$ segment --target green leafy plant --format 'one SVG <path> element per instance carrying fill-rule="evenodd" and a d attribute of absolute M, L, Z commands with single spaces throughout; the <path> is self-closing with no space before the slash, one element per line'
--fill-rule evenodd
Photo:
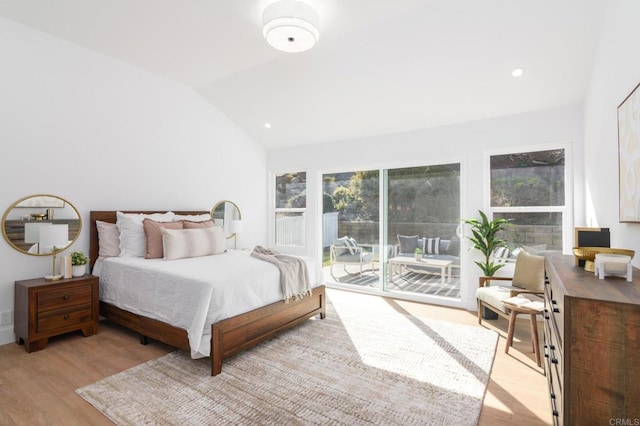
<path fill-rule="evenodd" d="M 421 254 L 419 255 L 423 254 L 423 253 L 422 249 L 418 248 L 415 249 L 415 254 Z"/>
<path fill-rule="evenodd" d="M 81 251 L 75 251 L 71 253 L 71 259 L 72 265 L 77 266 L 85 265 L 89 262 L 89 258 Z"/>
<path fill-rule="evenodd" d="M 480 220 L 475 218 L 465 220 L 465 223 L 470 225 L 473 236 L 467 238 L 473 243 L 473 247 L 481 252 L 485 259 L 481 262 L 476 260 L 475 262 L 481 269 L 484 275 L 490 277 L 494 275 L 497 270 L 504 266 L 504 263 L 496 263 L 492 262 L 491 255 L 495 249 L 506 246 L 506 241 L 502 239 L 498 238 L 497 234 L 509 225 L 510 220 L 502 218 L 497 218 L 493 220 L 488 220 L 487 216 L 483 211 L 479 210 Z"/>

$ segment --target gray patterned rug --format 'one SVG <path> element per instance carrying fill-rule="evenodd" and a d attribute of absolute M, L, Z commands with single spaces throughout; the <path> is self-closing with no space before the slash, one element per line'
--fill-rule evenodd
<path fill-rule="evenodd" d="M 78 394 L 118 425 L 161 424 L 166 425 L 287 424 L 322 424 L 345 425 L 374 424 L 393 425 L 473 425 L 477 423 L 497 344 L 497 334 L 483 328 L 430 320 L 398 313 L 381 299 L 374 299 L 373 304 L 361 305 L 333 300 L 328 308 L 326 320 L 311 320 L 225 362 L 221 375 L 210 377 L 209 359 L 193 360 L 185 353 L 177 351 L 76 390 Z"/>

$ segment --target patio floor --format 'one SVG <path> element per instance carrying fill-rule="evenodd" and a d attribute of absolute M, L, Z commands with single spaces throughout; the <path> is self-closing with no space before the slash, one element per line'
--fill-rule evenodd
<path fill-rule="evenodd" d="M 443 285 L 439 274 L 420 273 L 407 270 L 403 268 L 401 273 L 393 275 L 393 282 L 387 282 L 387 289 L 393 291 L 399 291 L 453 298 L 460 298 L 460 278 L 454 275 L 449 282 Z M 329 265 L 323 268 L 325 280 L 362 287 L 378 288 L 381 286 L 380 279 L 380 271 L 377 262 L 374 269 L 364 269 L 362 275 L 359 274 L 359 267 L 347 266 L 345 271 L 342 264 L 333 266 L 333 276 Z"/>

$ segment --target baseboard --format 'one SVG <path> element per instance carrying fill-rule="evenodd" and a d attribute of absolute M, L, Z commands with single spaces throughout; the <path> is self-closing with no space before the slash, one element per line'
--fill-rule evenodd
<path fill-rule="evenodd" d="M 13 327 L 6 327 L 4 328 L 0 328 L 0 345 L 2 345 L 15 342 L 15 339 Z"/>

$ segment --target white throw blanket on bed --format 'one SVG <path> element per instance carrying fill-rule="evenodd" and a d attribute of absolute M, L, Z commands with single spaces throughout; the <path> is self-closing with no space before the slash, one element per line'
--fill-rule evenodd
<path fill-rule="evenodd" d="M 285 303 L 292 298 L 299 299 L 305 296 L 312 294 L 310 282 L 308 276 L 306 263 L 300 258 L 281 254 L 271 249 L 265 248 L 261 246 L 256 246 L 252 251 L 251 256 L 273 264 L 278 267 L 280 274 L 280 281 Z"/>

